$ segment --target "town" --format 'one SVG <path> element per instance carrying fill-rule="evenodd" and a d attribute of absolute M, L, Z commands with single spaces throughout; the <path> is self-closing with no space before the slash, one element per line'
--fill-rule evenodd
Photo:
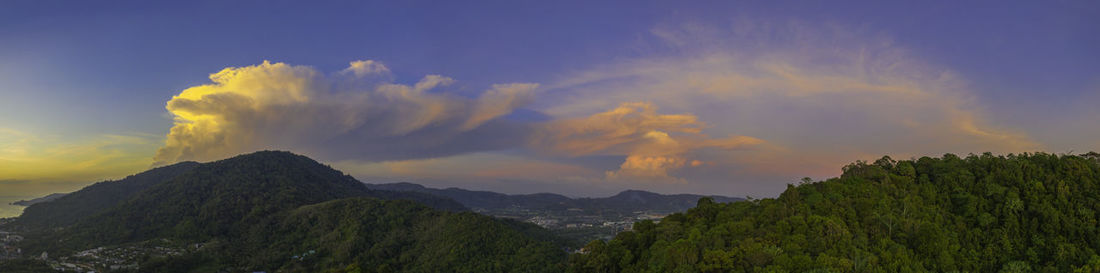
<path fill-rule="evenodd" d="M 138 263 L 149 259 L 178 256 L 201 249 L 204 244 L 193 244 L 182 247 L 167 239 L 153 240 L 139 243 L 108 247 L 99 247 L 81 251 L 68 255 L 55 257 L 47 252 L 31 254 L 15 246 L 25 238 L 14 232 L 0 230 L 0 260 L 6 260 L 26 258 L 43 261 L 55 271 L 88 273 L 101 272 L 118 272 L 139 271 Z M 0 222 L 0 227 L 10 222 L 15 218 L 2 218 Z"/>

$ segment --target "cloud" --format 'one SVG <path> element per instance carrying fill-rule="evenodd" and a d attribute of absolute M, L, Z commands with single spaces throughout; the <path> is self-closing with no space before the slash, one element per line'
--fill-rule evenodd
<path fill-rule="evenodd" d="M 658 114 L 654 105 L 650 103 L 623 103 L 614 109 L 580 118 L 564 118 L 548 122 L 540 126 L 529 145 L 533 148 L 547 153 L 571 156 L 612 155 L 623 155 L 627 157 L 618 170 L 606 172 L 606 178 L 614 180 L 634 179 L 639 180 L 684 182 L 669 175 L 669 171 L 678 169 L 695 160 L 687 158 L 688 154 L 701 149 L 714 149 L 729 150 L 763 143 L 763 140 L 745 136 L 734 136 L 722 139 L 713 139 L 700 132 L 707 125 L 691 114 Z M 702 163 L 691 164 L 697 166 Z"/>
<path fill-rule="evenodd" d="M 898 158 L 927 155 L 1034 151 L 1045 147 L 1024 133 L 1004 126 L 988 115 L 965 79 L 948 68 L 933 65 L 881 33 L 838 25 L 740 20 L 727 25 L 695 23 L 661 25 L 653 29 L 648 52 L 639 52 L 637 56 L 564 73 L 564 77 L 546 84 L 506 83 L 493 85 L 476 97 L 462 97 L 446 92 L 457 80 L 430 74 L 413 83 L 396 83 L 390 69 L 378 61 L 354 61 L 344 70 L 326 74 L 310 67 L 266 62 L 253 66 L 227 68 L 211 76 L 212 83 L 186 89 L 166 104 L 176 121 L 154 160 L 159 164 L 183 160 L 211 160 L 260 149 L 289 149 L 333 162 L 364 178 L 396 179 L 407 178 L 468 183 L 512 183 L 538 189 L 535 184 L 589 187 L 597 183 L 629 187 L 640 185 L 654 189 L 771 194 L 804 176 L 824 177 L 837 174 L 844 163 L 888 155 Z M 519 109 L 548 117 L 537 121 L 506 118 Z"/>
<path fill-rule="evenodd" d="M 729 153 L 711 153 L 712 158 L 704 161 L 729 170 L 710 177 L 693 177 L 694 181 L 717 183 L 748 174 L 796 176 L 802 174 L 835 174 L 843 164 L 859 159 L 873 159 L 887 154 L 898 157 L 993 151 L 1001 153 L 1034 151 L 1044 147 L 1022 132 L 999 126 L 987 116 L 965 81 L 951 70 L 925 62 L 887 37 L 840 26 L 827 24 L 739 22 L 727 26 L 690 23 L 666 25 L 655 28 L 653 43 L 664 49 L 642 57 L 580 70 L 547 86 L 544 100 L 556 102 L 541 104 L 536 109 L 554 116 L 581 116 L 596 113 L 623 101 L 648 101 L 669 111 L 694 113 L 689 117 L 666 117 L 686 126 L 672 128 L 682 131 L 745 135 L 768 141 L 751 149 Z M 679 168 L 688 164 L 686 159 L 657 154 L 647 156 L 630 155 L 617 174 L 631 172 L 654 176 L 663 174 L 658 170 Z M 614 149 L 630 151 L 630 148 L 605 148 L 624 144 L 620 139 L 609 137 L 559 143 L 561 150 L 577 152 Z M 649 130 L 627 131 L 619 133 L 627 135 L 645 133 Z M 707 127 L 694 125 L 697 119 L 707 121 Z M 831 172 L 823 173 L 821 165 L 830 166 Z"/>
<path fill-rule="evenodd" d="M 538 85 L 536 84 L 498 84 L 481 96 L 475 106 L 472 114 L 462 126 L 462 130 L 469 130 L 477 127 L 490 120 L 509 114 L 515 109 L 522 107 L 532 102 L 534 98 L 534 91 Z"/>
<path fill-rule="evenodd" d="M 428 158 L 513 147 L 520 144 L 528 130 L 523 124 L 500 119 L 528 102 L 538 85 L 519 83 L 494 85 L 478 99 L 459 97 L 438 90 L 454 83 L 454 79 L 437 75 L 428 75 L 412 85 L 394 83 L 389 69 L 378 61 L 352 61 L 347 69 L 331 74 L 324 74 L 310 67 L 266 62 L 252 66 L 227 68 L 210 76 L 212 83 L 186 89 L 169 101 L 166 108 L 175 118 L 175 123 L 155 157 L 156 165 L 185 160 L 207 161 L 261 149 L 289 149 L 331 160 L 355 159 L 372 161 Z"/>

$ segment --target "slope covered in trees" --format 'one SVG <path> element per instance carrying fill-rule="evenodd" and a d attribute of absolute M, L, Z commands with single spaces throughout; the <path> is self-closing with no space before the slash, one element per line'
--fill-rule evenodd
<path fill-rule="evenodd" d="M 85 208 L 80 211 L 89 214 L 74 224 L 41 235 L 41 240 L 33 240 L 26 246 L 32 251 L 51 249 L 63 251 L 72 251 L 99 246 L 141 241 L 157 238 L 169 238 L 191 241 L 244 234 L 275 214 L 306 205 L 348 197 L 372 197 L 388 199 L 410 199 L 451 210 L 465 210 L 462 206 L 452 200 L 425 195 L 368 190 L 360 181 L 306 157 L 286 152 L 264 151 L 208 163 L 181 164 L 160 168 L 135 176 L 143 179 L 112 182 L 116 185 L 135 187 L 130 181 L 139 181 L 148 188 L 135 193 L 119 194 L 113 191 L 83 190 L 47 204 L 64 208 L 87 204 L 76 201 L 119 199 L 106 209 Z M 40 215 L 35 213 L 31 219 L 43 218 L 48 222 L 53 220 L 54 215 Z M 16 225 L 29 225 L 24 220 L 22 215 Z M 173 170 L 172 176 L 168 177 L 165 170 Z M 153 182 L 157 177 L 165 180 Z M 93 188 L 105 182 L 88 187 Z"/>
<path fill-rule="evenodd" d="M 12 204 L 10 205 L 28 206 L 40 203 L 48 202 L 64 197 L 68 193 L 53 193 L 46 196 L 41 197 L 28 200 L 22 200 L 10 203 Z"/>
<path fill-rule="evenodd" d="M 153 272 L 203 272 L 217 269 L 247 272 L 261 271 L 274 272 L 560 272 L 564 270 L 565 253 L 551 240 L 544 240 L 550 234 L 534 225 L 496 219 L 470 212 L 449 212 L 437 210 L 409 201 L 389 201 L 370 198 L 345 198 L 297 208 L 263 223 L 261 229 L 254 229 L 238 237 L 226 238 L 207 244 L 203 250 L 182 257 L 152 261 L 143 265 L 142 270 Z"/>
<path fill-rule="evenodd" d="M 306 157 L 284 152 L 258 152 L 215 162 L 199 164 L 178 175 L 155 183 L 140 192 L 114 196 L 123 200 L 73 224 L 53 229 L 31 231 L 20 245 L 28 253 L 50 252 L 51 257 L 67 256 L 77 251 L 106 247 L 112 249 L 155 248 L 163 244 L 179 254 L 132 256 L 140 265 L 140 272 L 235 272 L 250 271 L 312 272 L 559 272 L 564 269 L 565 254 L 555 236 L 534 225 L 474 214 L 452 200 L 424 194 L 369 190 L 361 182 Z M 0 265 L 0 271 L 22 268 L 34 264 L 10 262 Z M 96 200 L 106 200 L 105 196 L 94 196 Z M 110 264 L 103 264 L 96 269 L 103 270 Z"/>
<path fill-rule="evenodd" d="M 701 198 L 698 206 L 682 214 L 673 214 L 656 223 L 649 221 L 636 223 L 632 232 L 623 232 L 609 242 L 595 241 L 586 246 L 588 253 L 571 256 L 571 271 L 576 272 L 1100 272 L 1100 232 L 1097 221 L 1100 207 L 1100 154 L 1075 155 L 1032 154 L 996 156 L 987 153 L 962 158 L 949 154 L 939 158 L 926 157 L 909 161 L 895 161 L 885 157 L 872 163 L 858 162 L 845 167 L 842 176 L 824 181 L 791 186 L 777 198 L 722 204 Z"/>
<path fill-rule="evenodd" d="M 200 164 L 195 162 L 182 162 L 172 165 L 156 168 L 115 181 L 107 181 L 96 183 L 52 201 L 33 204 L 26 208 L 23 213 L 18 219 L 19 223 L 29 229 L 41 230 L 64 227 L 75 223 L 96 213 L 115 206 L 126 200 L 131 198 L 134 194 L 192 170 Z"/>

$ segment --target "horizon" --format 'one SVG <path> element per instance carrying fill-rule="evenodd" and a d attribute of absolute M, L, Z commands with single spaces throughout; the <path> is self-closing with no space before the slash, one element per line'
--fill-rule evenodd
<path fill-rule="evenodd" d="M 433 188 L 457 188 L 515 194 L 554 193 L 572 197 L 609 196 L 629 188 L 665 194 L 685 193 L 737 197 L 773 197 L 805 176 L 819 181 L 839 175 L 845 164 L 888 156 L 898 160 L 925 156 L 1026 153 L 1075 154 L 1100 150 L 1100 33 L 1100 4 L 1093 1 L 986 3 L 929 2 L 902 4 L 856 1 L 822 3 L 707 1 L 688 4 L 656 2 L 452 3 L 361 3 L 223 2 L 153 3 L 134 1 L 104 3 L 16 1 L 0 12 L 0 152 L 0 187 L 7 196 L 38 197 L 57 192 L 71 192 L 95 182 L 117 179 L 158 166 L 184 161 L 207 162 L 260 150 L 286 150 L 315 159 L 366 183 L 410 182 Z"/>

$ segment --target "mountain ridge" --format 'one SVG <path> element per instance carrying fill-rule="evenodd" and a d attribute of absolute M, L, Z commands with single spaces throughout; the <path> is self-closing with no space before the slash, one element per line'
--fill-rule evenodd
<path fill-rule="evenodd" d="M 369 271 L 458 272 L 505 272 L 517 267 L 532 272 L 561 272 L 565 256 L 555 236 L 535 225 L 473 213 L 453 200 L 426 194 L 372 190 L 354 178 L 304 156 L 282 151 L 262 151 L 192 166 L 187 171 L 163 180 L 142 180 L 140 185 L 151 185 L 139 191 L 126 191 L 127 196 L 108 208 L 96 211 L 70 225 L 30 231 L 19 245 L 26 253 L 49 253 L 52 263 L 63 263 L 68 259 L 100 259 L 80 266 L 86 270 L 104 271 L 109 264 L 138 265 L 141 272 L 249 272 L 253 271 L 316 272 L 362 267 Z M 120 256 L 108 253 L 133 249 L 174 254 Z M 422 200 L 450 203 L 462 210 L 447 210 L 428 207 Z M 93 195 L 96 191 L 78 191 L 74 198 L 84 196 L 102 200 L 112 196 Z M 75 198 L 57 204 L 72 205 Z"/>
<path fill-rule="evenodd" d="M 24 206 L 24 207 L 39 203 L 49 202 L 63 197 L 69 193 L 53 193 L 45 196 L 40 197 L 27 200 L 22 200 L 10 203 L 10 205 Z"/>
<path fill-rule="evenodd" d="M 48 202 L 40 202 L 26 207 L 17 221 L 20 225 L 38 229 L 47 229 L 68 226 L 108 208 L 115 206 L 142 191 L 187 172 L 200 165 L 200 163 L 189 161 L 153 168 L 118 180 L 98 182 Z"/>
<path fill-rule="evenodd" d="M 693 207 L 698 200 L 703 197 L 709 197 L 718 202 L 722 203 L 746 200 L 742 198 L 712 195 L 682 194 L 662 194 L 642 190 L 628 189 L 607 197 L 589 197 L 573 198 L 553 193 L 513 194 L 507 194 L 489 191 L 469 190 L 455 187 L 441 188 L 432 188 L 409 182 L 390 183 L 366 184 L 368 188 L 380 190 L 420 192 L 451 198 L 470 208 L 491 210 L 496 209 L 519 208 L 542 209 L 565 209 L 581 207 L 604 209 L 631 210 L 627 205 L 637 206 L 630 211 L 643 210 L 655 210 L 682 211 Z"/>

